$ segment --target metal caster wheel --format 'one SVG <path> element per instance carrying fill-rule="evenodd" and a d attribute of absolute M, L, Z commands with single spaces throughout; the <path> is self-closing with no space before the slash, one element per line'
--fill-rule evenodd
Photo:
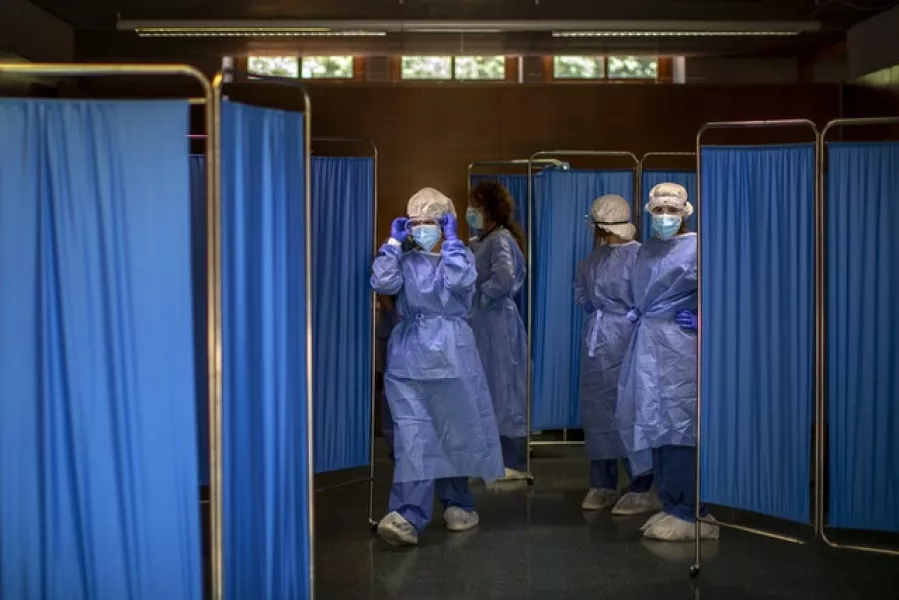
<path fill-rule="evenodd" d="M 526 479 L 527 485 L 532 487 L 535 483 L 535 479 L 533 475 L 528 475 Z"/>
<path fill-rule="evenodd" d="M 691 578 L 697 578 L 700 572 L 700 566 L 698 565 L 692 565 L 689 570 L 689 574 Z"/>

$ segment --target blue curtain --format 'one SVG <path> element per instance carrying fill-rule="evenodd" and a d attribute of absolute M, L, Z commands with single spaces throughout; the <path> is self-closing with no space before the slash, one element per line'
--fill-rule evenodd
<path fill-rule="evenodd" d="M 193 305 L 194 365 L 196 392 L 196 406 L 199 482 L 203 485 L 209 485 L 209 461 L 208 358 L 207 285 L 207 234 L 206 157 L 201 155 L 190 155 L 190 171 L 191 239 L 191 266 Z"/>
<path fill-rule="evenodd" d="M 307 277 L 305 241 L 306 205 L 303 114 L 223 102 L 221 112 L 222 216 L 223 402 L 225 595 L 226 599 L 283 600 L 307 598 L 310 579 L 309 566 L 307 417 L 306 314 L 305 282 Z"/>
<path fill-rule="evenodd" d="M 313 337 L 314 345 L 315 471 L 320 472 L 363 466 L 369 464 L 369 447 L 371 432 L 371 397 L 372 393 L 371 334 L 372 322 L 371 291 L 368 280 L 371 269 L 373 243 L 372 232 L 374 215 L 373 158 L 347 158 L 315 157 L 312 161 L 313 264 Z"/>
<path fill-rule="evenodd" d="M 646 170 L 642 172 L 641 191 L 642 197 L 637 204 L 634 220 L 638 214 L 642 220 L 641 238 L 644 242 L 651 237 L 651 217 L 644 209 L 649 193 L 655 185 L 668 182 L 679 184 L 685 187 L 695 208 L 696 182 L 696 171 L 672 170 Z M 690 231 L 697 232 L 696 225 L 697 213 L 696 212 L 687 219 L 687 226 Z"/>
<path fill-rule="evenodd" d="M 583 171 L 546 170 L 535 178 L 534 269 L 534 301 L 532 430 L 580 428 L 579 380 L 581 340 L 580 334 L 585 315 L 574 302 L 573 287 L 576 265 L 592 251 L 592 234 L 585 219 L 594 199 L 605 194 L 618 194 L 630 201 L 633 196 L 634 172 L 629 170 Z"/>
<path fill-rule="evenodd" d="M 899 279 L 896 274 L 899 259 L 899 143 L 843 144 L 829 144 L 827 182 L 827 395 L 829 443 L 829 525 L 836 527 L 899 532 L 899 374 L 899 316 L 895 310 L 899 299 Z"/>
<path fill-rule="evenodd" d="M 0 598 L 15 600 L 177 599 L 194 600 L 201 598 L 201 549 L 198 499 L 191 308 L 190 223 L 186 102 L 0 100 L 0 299 Z"/>
<path fill-rule="evenodd" d="M 514 213 L 515 220 L 519 222 L 527 235 L 528 219 L 528 210 L 527 206 L 528 196 L 528 174 L 513 174 L 511 175 L 471 175 L 471 185 L 472 189 L 481 181 L 489 180 L 498 181 L 506 188 L 515 200 L 516 207 Z M 517 296 L 515 300 L 526 326 L 527 326 L 527 285 L 522 290 Z"/>
<path fill-rule="evenodd" d="M 814 234 L 815 148 L 810 145 L 783 147 L 706 148 L 702 152 L 702 270 L 703 331 L 701 468 L 703 501 L 804 523 L 809 522 L 814 318 Z"/>

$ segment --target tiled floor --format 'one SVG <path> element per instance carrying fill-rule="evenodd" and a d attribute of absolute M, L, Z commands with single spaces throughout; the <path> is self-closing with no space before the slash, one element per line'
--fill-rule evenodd
<path fill-rule="evenodd" d="M 537 483 L 531 490 L 524 484 L 503 484 L 475 489 L 482 525 L 462 535 L 445 532 L 438 511 L 419 548 L 395 550 L 385 545 L 368 531 L 367 523 L 368 486 L 364 484 L 320 492 L 317 496 L 316 565 L 317 599 L 424 599 L 577 599 L 616 598 L 635 600 L 848 599 L 899 599 L 899 560 L 834 550 L 819 545 L 799 546 L 729 530 L 723 532 L 721 541 L 704 544 L 703 568 L 698 580 L 688 578 L 688 570 L 693 561 L 693 545 L 643 541 L 638 530 L 645 518 L 613 519 L 608 513 L 584 514 L 579 507 L 586 485 L 586 463 L 576 449 L 533 461 Z M 386 460 L 378 462 L 378 483 L 375 497 L 376 517 L 380 517 L 385 505 L 391 467 Z"/>

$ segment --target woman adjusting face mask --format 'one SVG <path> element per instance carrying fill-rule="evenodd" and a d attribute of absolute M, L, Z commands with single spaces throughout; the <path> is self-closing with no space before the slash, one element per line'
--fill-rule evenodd
<path fill-rule="evenodd" d="M 651 190 L 645 210 L 651 213 L 651 225 L 654 236 L 662 240 L 669 240 L 682 232 L 683 220 L 693 213 L 693 205 L 688 201 L 687 192 L 683 186 L 672 183 L 662 183 L 657 185 Z"/>

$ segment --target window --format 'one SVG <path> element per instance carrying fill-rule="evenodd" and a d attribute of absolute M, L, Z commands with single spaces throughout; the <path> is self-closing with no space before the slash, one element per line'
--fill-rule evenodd
<path fill-rule="evenodd" d="M 502 81 L 506 79 L 506 60 L 504 56 L 403 56 L 401 60 L 400 77 L 405 80 L 454 80 L 475 81 Z"/>
<path fill-rule="evenodd" d="M 581 56 L 555 56 L 553 59 L 553 76 L 557 79 L 600 79 L 604 78 L 605 72 L 605 60 L 603 57 Z"/>
<path fill-rule="evenodd" d="M 655 80 L 658 76 L 658 60 L 653 57 L 621 56 L 610 56 L 607 60 L 607 68 L 608 78 L 613 79 L 648 79 Z"/>
<path fill-rule="evenodd" d="M 552 66 L 553 78 L 566 80 L 613 79 L 649 80 L 656 81 L 659 77 L 659 61 L 656 57 L 622 56 L 599 57 L 595 56 L 554 56 Z"/>
<path fill-rule="evenodd" d="M 453 57 L 449 56 L 403 56 L 401 60 L 401 79 L 420 80 L 447 80 L 452 79 L 453 70 L 452 66 L 453 62 Z"/>
<path fill-rule="evenodd" d="M 247 71 L 251 74 L 267 76 L 289 77 L 294 78 L 299 77 L 299 58 L 296 56 L 250 56 L 248 59 L 248 66 Z"/>
<path fill-rule="evenodd" d="M 302 78 L 307 79 L 352 79 L 354 75 L 354 61 L 352 56 L 324 56 L 322 57 L 303 57 L 301 65 Z"/>
<path fill-rule="evenodd" d="M 247 70 L 250 74 L 293 78 L 314 79 L 352 79 L 354 75 L 354 60 L 352 56 L 332 56 L 310 57 L 286 56 L 249 56 L 247 60 Z"/>
<path fill-rule="evenodd" d="M 461 56 L 454 59 L 454 78 L 458 80 L 504 80 L 506 77 L 505 62 L 505 56 Z"/>

